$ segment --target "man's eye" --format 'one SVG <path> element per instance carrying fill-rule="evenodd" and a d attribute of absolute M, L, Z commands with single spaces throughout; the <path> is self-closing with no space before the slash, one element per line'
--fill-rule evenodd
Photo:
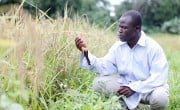
<path fill-rule="evenodd" d="M 125 26 L 123 26 L 123 29 L 127 29 L 127 27 Z"/>
<path fill-rule="evenodd" d="M 119 27 L 124 29 L 124 26 L 119 26 Z"/>
<path fill-rule="evenodd" d="M 129 27 L 125 26 L 118 26 L 123 29 L 127 29 Z"/>

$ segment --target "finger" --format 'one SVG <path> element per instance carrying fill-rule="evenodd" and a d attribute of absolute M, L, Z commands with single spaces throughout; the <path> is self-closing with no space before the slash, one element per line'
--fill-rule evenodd
<path fill-rule="evenodd" d="M 82 40 L 78 40 L 76 43 L 76 46 L 80 49 L 81 48 L 81 44 L 83 44 L 83 41 Z"/>
<path fill-rule="evenodd" d="M 83 41 L 83 40 L 79 38 L 80 39 L 76 39 L 75 42 L 76 43 L 81 42 L 79 41 Z"/>
<path fill-rule="evenodd" d="M 81 42 L 82 42 L 84 41 L 80 38 L 76 38 L 78 39 L 75 39 L 75 44 L 77 45 Z"/>
<path fill-rule="evenodd" d="M 81 51 L 88 51 L 88 50 L 85 43 L 84 42 L 80 37 L 76 37 L 75 40 L 76 47 Z M 83 49 L 83 47 L 84 47 L 84 48 Z"/>
<path fill-rule="evenodd" d="M 118 91 L 118 92 L 122 91 L 125 87 L 126 86 L 121 86 L 119 90 Z"/>
<path fill-rule="evenodd" d="M 82 39 L 80 37 L 76 37 L 75 40 L 75 42 L 80 39 Z"/>
<path fill-rule="evenodd" d="M 123 88 L 122 87 L 116 92 L 120 93 L 121 92 Z"/>
<path fill-rule="evenodd" d="M 119 93 L 124 95 L 128 90 L 127 88 L 123 88 L 119 90 Z"/>
<path fill-rule="evenodd" d="M 82 40 L 78 40 L 76 43 L 76 45 L 79 45 L 83 43 L 83 41 Z"/>
<path fill-rule="evenodd" d="M 123 93 L 124 96 L 129 97 L 130 95 L 130 91 L 127 90 L 127 91 Z"/>
<path fill-rule="evenodd" d="M 123 94 L 127 97 L 131 96 L 134 92 L 135 91 L 132 91 L 129 87 L 128 90 L 126 93 Z"/>

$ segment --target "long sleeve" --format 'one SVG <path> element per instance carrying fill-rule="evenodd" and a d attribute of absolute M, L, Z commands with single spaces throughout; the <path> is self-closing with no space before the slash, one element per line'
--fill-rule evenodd
<path fill-rule="evenodd" d="M 88 56 L 91 64 L 89 66 L 86 59 L 84 55 L 82 54 L 80 58 L 80 64 L 81 68 L 88 69 L 89 69 L 94 72 L 100 74 L 101 76 L 111 74 L 117 73 L 117 68 L 115 60 L 115 52 L 114 54 L 116 46 L 114 44 L 112 47 L 106 55 L 102 58 L 97 58 L 89 52 L 88 51 Z"/>
<path fill-rule="evenodd" d="M 152 39 L 148 37 L 143 33 L 142 33 L 140 38 L 137 43 L 133 48 L 129 48 L 129 45 L 125 42 L 121 42 L 121 41 L 118 43 L 113 45 L 106 56 L 102 58 L 97 58 L 89 52 L 88 56 L 89 56 L 90 61 L 91 65 L 88 65 L 88 64 L 84 55 L 81 55 L 81 58 L 80 63 L 82 68 L 87 68 L 94 72 L 99 73 L 101 76 L 116 73 L 120 75 L 119 82 L 120 83 L 131 88 L 133 90 L 137 92 L 127 98 L 124 98 L 126 104 L 127 104 L 128 108 L 133 109 L 138 105 L 144 93 L 148 93 L 152 91 L 156 88 L 160 86 L 169 86 L 167 85 L 168 75 L 168 64 L 164 53 L 161 47 Z"/>
<path fill-rule="evenodd" d="M 146 93 L 151 91 L 155 88 L 159 86 L 162 86 L 167 83 L 168 77 L 168 64 L 166 58 L 162 49 L 160 48 L 158 49 L 154 49 L 154 50 L 151 54 L 149 58 L 149 62 L 150 62 L 149 66 L 150 70 L 150 75 L 146 80 L 142 81 L 141 80 L 130 83 L 128 86 L 135 91 L 141 93 Z"/>

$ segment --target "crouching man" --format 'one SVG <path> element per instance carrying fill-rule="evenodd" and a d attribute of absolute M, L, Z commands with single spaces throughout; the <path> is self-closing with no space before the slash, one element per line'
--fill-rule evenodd
<path fill-rule="evenodd" d="M 164 110 L 167 108 L 169 101 L 169 97 L 168 99 L 169 94 L 167 81 L 168 79 L 168 65 L 166 57 L 162 49 L 159 44 L 150 38 L 141 30 L 141 25 L 142 21 L 141 14 L 137 11 L 131 10 L 126 12 L 120 17 L 119 22 L 119 26 L 118 35 L 120 40 L 115 43 L 110 49 L 108 53 L 102 58 L 97 58 L 90 53 L 85 42 L 79 37 L 75 38 L 75 43 L 77 47 L 82 53 L 81 57 L 80 62 L 82 68 L 87 68 L 94 72 L 98 73 L 100 75 L 94 79 L 93 85 L 93 89 L 98 92 L 104 93 L 106 96 L 110 96 L 114 94 L 125 96 L 120 99 L 121 104 L 123 110 L 133 109 L 137 108 L 139 103 L 149 104 L 152 110 Z"/>

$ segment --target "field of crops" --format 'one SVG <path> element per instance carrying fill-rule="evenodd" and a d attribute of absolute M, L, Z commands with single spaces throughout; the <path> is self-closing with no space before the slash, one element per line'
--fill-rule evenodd
<path fill-rule="evenodd" d="M 73 20 L 69 19 L 66 15 L 64 18 L 60 18 L 56 20 L 49 19 L 45 19 L 44 16 L 40 16 L 33 19 L 29 17 L 7 19 L 7 16 L 0 16 L 0 65 L 0 110 L 66 110 L 118 110 L 120 106 L 117 95 L 107 100 L 103 95 L 93 92 L 91 87 L 93 79 L 97 75 L 87 70 L 83 70 L 79 68 L 79 57 L 80 53 L 76 48 L 74 44 L 74 38 L 77 36 L 81 36 L 88 43 L 88 47 L 95 55 L 99 57 L 103 56 L 117 39 L 116 34 L 108 29 L 99 29 L 95 24 L 89 25 L 88 21 L 78 17 Z M 180 110 L 180 80 L 179 82 L 180 76 L 180 35 L 174 35 L 159 33 L 150 35 L 162 45 L 167 56 L 170 68 L 169 71 L 170 101 L 169 110 Z"/>

